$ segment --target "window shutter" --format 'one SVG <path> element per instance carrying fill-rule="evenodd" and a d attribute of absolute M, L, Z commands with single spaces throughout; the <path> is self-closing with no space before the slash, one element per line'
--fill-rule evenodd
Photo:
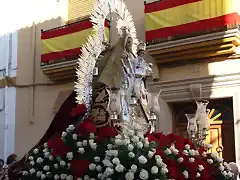
<path fill-rule="evenodd" d="M 71 23 L 78 21 L 81 19 L 83 19 L 89 17 L 92 12 L 93 6 L 93 4 L 94 0 L 68 0 L 68 22 Z"/>

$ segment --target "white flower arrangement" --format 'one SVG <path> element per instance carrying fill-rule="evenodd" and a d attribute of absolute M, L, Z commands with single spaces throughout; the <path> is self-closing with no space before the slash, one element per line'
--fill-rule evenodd
<path fill-rule="evenodd" d="M 23 176 L 35 176 L 41 179 L 53 178 L 57 180 L 62 179 L 72 180 L 73 176 L 71 173 L 71 163 L 75 156 L 84 158 L 85 156 L 89 156 L 89 151 L 93 154 L 88 168 L 88 172 L 83 176 L 78 178 L 83 180 L 104 179 L 114 179 L 115 176 L 119 176 L 124 179 L 130 180 L 139 179 L 145 180 L 150 179 L 166 179 L 170 170 L 164 159 L 160 155 L 156 154 L 157 144 L 154 142 L 149 142 L 149 139 L 140 137 L 135 133 L 128 137 L 124 137 L 118 134 L 115 138 L 110 138 L 106 144 L 98 144 L 97 135 L 92 133 L 85 139 L 78 135 L 73 131 L 77 128 L 70 126 L 67 130 L 62 133 L 62 142 L 69 140 L 74 143 L 76 150 L 67 152 L 65 156 L 61 157 L 60 156 L 54 157 L 47 143 L 41 148 L 34 150 L 32 155 L 28 157 L 30 167 L 28 171 L 23 171 Z M 217 164 L 217 170 L 227 179 L 231 179 L 233 176 L 229 165 L 215 153 L 208 153 L 204 151 L 200 154 L 198 150 L 194 149 L 188 144 L 185 145 L 183 151 L 181 152 L 186 158 L 180 156 L 180 152 L 174 144 L 172 144 L 168 147 L 162 149 L 164 156 L 169 156 L 176 157 L 176 163 L 181 164 L 187 161 L 191 164 L 196 162 L 199 157 L 204 158 L 208 164 Z M 205 169 L 203 165 L 199 164 L 197 167 L 196 178 L 200 178 Z M 189 178 L 190 174 L 187 168 L 181 173 L 185 178 Z M 98 154 L 97 146 L 101 150 L 105 149 L 102 153 Z"/>

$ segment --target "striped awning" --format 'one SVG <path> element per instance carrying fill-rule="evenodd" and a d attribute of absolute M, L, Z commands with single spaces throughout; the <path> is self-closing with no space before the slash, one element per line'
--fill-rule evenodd
<path fill-rule="evenodd" d="M 157 40 L 166 39 L 169 37 L 181 36 L 187 34 L 196 33 L 209 30 L 233 25 L 237 25 L 240 21 L 240 15 L 239 17 L 240 9 L 239 0 L 164 0 L 146 4 L 145 5 L 145 16 L 146 36 L 146 40 L 148 42 Z"/>
<path fill-rule="evenodd" d="M 42 32 L 41 37 L 41 63 L 44 64 L 52 64 L 57 61 L 61 61 L 69 58 L 78 56 L 81 52 L 81 46 L 87 41 L 87 37 L 93 32 L 92 24 L 89 20 L 86 20 L 71 24 L 61 27 L 45 31 Z M 109 21 L 105 20 L 105 35 L 108 40 L 109 38 Z"/>

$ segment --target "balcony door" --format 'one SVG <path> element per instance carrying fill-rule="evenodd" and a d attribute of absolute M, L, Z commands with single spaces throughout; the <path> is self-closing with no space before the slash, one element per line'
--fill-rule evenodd
<path fill-rule="evenodd" d="M 234 128 L 232 108 L 232 103 L 231 99 L 221 99 L 219 100 L 210 100 L 208 108 L 211 110 L 209 114 L 210 124 L 210 129 L 208 133 L 209 134 L 206 139 L 207 143 L 213 144 L 213 148 L 209 152 L 217 152 L 220 157 L 224 158 L 225 161 L 235 161 L 235 147 Z M 196 109 L 196 105 L 191 102 L 189 103 L 178 103 L 172 105 L 174 112 L 174 127 L 173 131 L 177 134 L 183 137 L 189 137 L 186 130 L 187 124 L 187 120 L 184 114 L 195 113 Z"/>

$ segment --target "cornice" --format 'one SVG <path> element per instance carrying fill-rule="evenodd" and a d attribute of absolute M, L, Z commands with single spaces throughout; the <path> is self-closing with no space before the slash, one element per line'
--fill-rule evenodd
<path fill-rule="evenodd" d="M 205 35 L 195 36 L 197 37 L 186 38 L 179 40 L 170 41 L 162 43 L 154 44 L 156 45 L 151 45 L 147 46 L 147 50 L 150 52 L 156 50 L 158 50 L 170 48 L 180 46 L 187 45 L 195 43 L 206 42 L 204 41 L 214 40 L 222 38 L 226 38 L 228 37 L 235 36 L 240 37 L 240 32 L 238 28 L 234 29 L 233 29 L 222 32 L 213 33 Z"/>
<path fill-rule="evenodd" d="M 211 91 L 218 90 L 222 89 L 227 91 L 233 88 L 239 88 L 240 86 L 240 73 L 233 73 L 235 74 L 230 74 L 211 76 L 187 79 L 182 80 L 170 81 L 161 81 L 154 83 L 147 83 L 148 88 L 155 89 L 160 89 L 162 90 L 161 95 L 162 99 L 163 99 L 167 102 L 181 101 L 186 100 L 192 100 L 191 96 L 190 87 L 191 84 L 202 84 L 203 97 L 204 96 L 208 98 L 209 94 L 211 94 Z"/>

